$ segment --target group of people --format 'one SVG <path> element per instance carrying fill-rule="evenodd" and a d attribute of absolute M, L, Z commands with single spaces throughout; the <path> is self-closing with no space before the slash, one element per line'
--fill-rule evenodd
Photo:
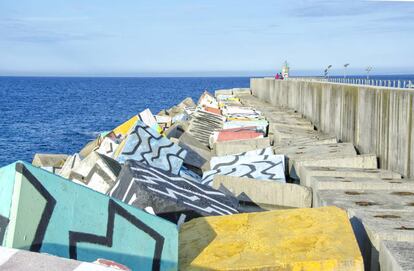
<path fill-rule="evenodd" d="M 278 80 L 283 80 L 284 78 L 282 74 L 283 73 L 278 73 L 275 75 L 275 79 Z"/>

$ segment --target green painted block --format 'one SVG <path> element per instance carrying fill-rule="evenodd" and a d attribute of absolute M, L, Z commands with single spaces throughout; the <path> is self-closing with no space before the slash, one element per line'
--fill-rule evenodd
<path fill-rule="evenodd" d="M 99 258 L 109 259 L 125 265 L 134 270 L 177 270 L 178 248 L 178 231 L 176 225 L 131 206 L 41 169 L 24 162 L 17 162 L 0 169 L 0 240 L 4 246 L 51 254 L 62 257 L 91 262 Z"/>

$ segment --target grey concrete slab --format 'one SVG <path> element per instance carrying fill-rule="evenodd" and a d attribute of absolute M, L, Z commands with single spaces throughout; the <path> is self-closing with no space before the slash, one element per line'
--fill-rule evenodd
<path fill-rule="evenodd" d="M 392 210 L 396 211 L 404 209 L 414 211 L 414 190 L 408 191 L 410 190 L 397 189 L 399 190 L 322 190 L 316 191 L 316 195 L 317 195 L 315 207 L 330 206 L 336 206 L 346 210 L 356 209 L 367 210 Z"/>
<path fill-rule="evenodd" d="M 269 125 L 269 133 L 274 133 L 274 131 L 280 128 L 287 128 L 298 129 L 306 131 L 314 131 L 314 126 L 311 124 L 304 124 L 287 121 L 281 121 L 279 122 L 270 122 Z"/>
<path fill-rule="evenodd" d="M 274 149 L 283 148 L 287 146 L 304 145 L 319 145 L 330 144 L 334 144 L 338 143 L 336 137 L 331 136 L 327 135 L 322 135 L 324 136 L 313 138 L 305 137 L 299 138 L 295 138 L 291 139 L 287 138 L 282 140 L 277 143 L 275 141 L 274 145 L 273 143 Z M 272 138 L 273 140 L 273 135 Z"/>
<path fill-rule="evenodd" d="M 290 176 L 295 179 L 300 179 L 296 172 L 299 172 L 301 167 L 306 166 L 321 166 L 328 167 L 330 166 L 335 167 L 356 168 L 377 169 L 378 167 L 377 159 L 376 155 L 365 154 L 367 155 L 349 155 L 334 157 L 327 158 L 317 157 L 295 158 L 291 158 L 292 166 L 289 173 Z"/>
<path fill-rule="evenodd" d="M 308 208 L 311 207 L 312 197 L 311 189 L 300 185 L 270 181 L 236 177 L 215 175 L 213 183 L 213 187 L 223 192 L 237 197 L 241 201 L 255 203 L 259 205 L 264 205 L 288 207 Z"/>
<path fill-rule="evenodd" d="M 317 205 L 318 197 L 317 192 L 323 190 L 345 190 L 354 191 L 375 189 L 376 190 L 404 191 L 414 191 L 414 180 L 401 179 L 381 178 L 367 178 L 349 177 L 342 178 L 327 176 L 316 176 L 311 178 L 312 187 L 313 195 L 313 205 L 316 206 Z"/>
<path fill-rule="evenodd" d="M 311 145 L 294 145 L 283 147 L 274 147 L 275 154 L 284 154 L 287 158 L 289 172 L 293 165 L 292 161 L 299 159 L 312 158 L 319 157 L 324 158 L 328 158 L 342 156 L 348 156 L 357 155 L 356 151 L 352 143 L 337 143 L 333 144 Z M 300 176 L 299 172 L 296 173 Z"/>
<path fill-rule="evenodd" d="M 52 154 L 36 153 L 33 159 L 32 164 L 32 165 L 40 167 L 51 167 L 49 166 L 56 167 L 61 167 L 64 163 L 68 157 L 68 155 L 64 154 Z"/>
<path fill-rule="evenodd" d="M 266 148 L 270 146 L 270 142 L 269 138 L 261 138 L 257 139 L 239 140 L 220 142 L 215 142 L 213 148 L 213 150 L 216 156 L 230 155 L 253 150 L 262 149 Z"/>
<path fill-rule="evenodd" d="M 313 138 L 318 139 L 320 138 L 322 139 L 327 137 L 328 135 L 322 133 L 318 131 L 312 130 L 308 130 L 289 128 L 277 128 L 279 129 L 274 129 L 272 130 L 273 138 L 274 142 L 277 143 L 287 139 L 292 139 Z"/>
<path fill-rule="evenodd" d="M 386 241 L 381 242 L 379 259 L 381 271 L 414 271 L 414 243 L 410 242 Z"/>
<path fill-rule="evenodd" d="M 126 266 L 122 269 L 108 267 L 101 265 L 73 260 L 59 257 L 43 253 L 38 253 L 4 247 L 0 247 L 0 270 L 27 271 L 87 271 L 105 271 L 128 270 Z M 116 264 L 120 267 L 122 265 Z"/>
<path fill-rule="evenodd" d="M 381 242 L 385 240 L 414 242 L 414 214 L 413 210 L 372 210 L 350 209 L 348 211 L 348 216 L 349 216 L 366 265 L 366 270 L 377 271 L 379 270 L 379 256 L 381 252 Z"/>
<path fill-rule="evenodd" d="M 205 146 L 189 133 L 184 132 L 178 140 L 178 145 L 183 149 L 187 150 L 187 154 L 184 160 L 184 164 L 198 169 L 202 172 L 210 170 L 210 166 L 209 163 L 212 156 L 211 154 L 211 150 Z"/>
<path fill-rule="evenodd" d="M 354 177 L 377 178 L 382 178 L 397 179 L 401 178 L 401 175 L 392 171 L 380 169 L 351 168 L 329 167 L 301 167 L 298 173 L 300 180 L 300 184 L 307 186 L 312 187 L 311 179 L 315 176 L 328 176 L 335 177 L 339 180 L 342 180 L 348 177 Z"/>

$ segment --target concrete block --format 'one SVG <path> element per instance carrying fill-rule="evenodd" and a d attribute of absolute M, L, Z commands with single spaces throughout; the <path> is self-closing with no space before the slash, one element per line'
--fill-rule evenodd
<path fill-rule="evenodd" d="M 32 165 L 39 167 L 40 167 L 53 173 L 54 173 L 60 170 L 68 157 L 68 155 L 62 154 L 44 154 L 37 153 L 34 157 L 32 163 Z"/>
<path fill-rule="evenodd" d="M 243 96 L 247 95 L 249 96 L 251 95 L 251 91 L 250 88 L 234 88 L 232 89 L 233 95 L 238 96 Z"/>
<path fill-rule="evenodd" d="M 215 95 L 216 97 L 220 95 L 231 95 L 233 94 L 233 90 L 231 89 L 218 89 L 220 90 L 215 90 Z"/>
<path fill-rule="evenodd" d="M 173 138 L 177 138 L 177 139 L 188 129 L 189 123 L 188 121 L 179 121 L 181 122 L 176 122 L 164 132 L 164 134 L 168 139 Z"/>
<path fill-rule="evenodd" d="M 137 121 L 136 125 L 126 139 L 120 154 L 116 159 L 119 163 L 125 163 L 125 161 L 130 159 L 145 163 L 163 170 L 178 174 L 186 155 L 187 151 L 175 144 L 152 129 L 140 121 Z"/>
<path fill-rule="evenodd" d="M 5 228 L 2 238 L 4 247 L 28 250 L 81 261 L 93 261 L 99 258 L 104 258 L 124 265 L 133 270 L 177 270 L 178 233 L 176 225 L 116 200 L 24 162 L 17 162 L 0 169 L 0 216 L 5 223 L 0 228 Z"/>
<path fill-rule="evenodd" d="M 240 202 L 254 204 L 264 207 L 268 205 L 273 206 L 303 208 L 310 208 L 312 203 L 312 193 L 310 188 L 294 184 L 259 180 L 249 178 L 245 178 L 216 175 L 212 185 L 214 188 L 237 197 Z"/>
<path fill-rule="evenodd" d="M 271 147 L 266 147 L 268 148 L 254 150 L 235 154 L 234 155 L 220 156 L 215 156 L 211 157 L 210 162 L 210 166 L 213 170 L 218 168 L 220 163 L 233 163 L 238 160 L 242 157 L 247 156 L 257 156 L 274 155 L 273 150 Z"/>
<path fill-rule="evenodd" d="M 218 156 L 222 156 L 236 154 L 241 152 L 245 152 L 270 147 L 270 142 L 269 138 L 260 138 L 260 139 L 238 140 L 235 141 L 217 142 L 214 145 L 214 153 Z"/>
<path fill-rule="evenodd" d="M 286 156 L 288 163 L 288 168 L 289 173 L 293 165 L 293 161 L 297 159 L 313 158 L 318 157 L 325 158 L 329 158 L 341 156 L 348 156 L 357 155 L 356 151 L 352 143 L 337 143 L 335 144 L 313 145 L 300 145 L 288 146 L 280 148 L 274 148 L 274 152 L 277 154 L 282 154 Z"/>
<path fill-rule="evenodd" d="M 212 135 L 214 131 L 223 129 L 223 125 L 225 118 L 222 116 L 200 110 L 196 110 L 191 117 L 190 123 L 189 127 L 187 131 L 188 132 L 203 144 L 208 147 L 209 145 L 209 139 L 211 135 Z"/>
<path fill-rule="evenodd" d="M 336 206 L 346 210 L 354 209 L 373 210 L 400 210 L 402 209 L 414 211 L 414 191 L 400 190 L 327 190 L 320 190 L 316 192 L 316 203 L 315 207 L 328 206 Z"/>
<path fill-rule="evenodd" d="M 297 270 L 321 271 L 326 270 L 342 270 L 363 271 L 363 262 L 352 229 L 345 212 L 335 207 L 313 209 L 298 209 L 242 214 L 219 217 L 198 218 L 184 224 L 180 230 L 180 270 Z"/>
<path fill-rule="evenodd" d="M 101 142 L 101 138 L 99 137 L 94 140 L 89 142 L 79 151 L 79 155 L 81 159 L 85 158 L 86 157 L 98 148 L 99 148 L 100 142 Z"/>
<path fill-rule="evenodd" d="M 397 173 L 388 170 L 378 169 L 351 168 L 327 167 L 301 167 L 298 173 L 300 180 L 300 184 L 311 187 L 312 185 L 311 178 L 315 176 L 326 176 L 337 177 L 338 180 L 342 180 L 348 177 L 354 177 L 377 178 L 382 178 L 397 179 L 401 178 L 401 175 Z"/>
<path fill-rule="evenodd" d="M 314 176 L 311 181 L 313 190 L 317 191 L 322 190 L 368 190 L 372 189 L 379 190 L 405 190 L 414 191 L 414 180 L 408 179 L 401 179 L 381 178 L 347 177 L 339 177 L 341 178 L 329 176 Z"/>
<path fill-rule="evenodd" d="M 297 130 L 311 131 L 315 131 L 314 126 L 311 124 L 289 123 L 291 122 L 288 121 L 283 121 L 285 122 L 280 122 L 274 123 L 270 122 L 269 125 L 269 133 L 273 134 L 275 130 L 276 130 L 279 128 L 289 128 Z"/>
<path fill-rule="evenodd" d="M 284 172 L 284 155 L 266 155 L 262 156 L 227 156 L 222 160 L 216 164 L 212 170 L 203 173 L 202 183 L 208 185 L 212 185 L 214 176 L 218 175 L 222 175 L 238 177 L 244 177 L 263 180 L 275 181 L 284 183 L 286 182 Z"/>
<path fill-rule="evenodd" d="M 200 97 L 198 101 L 198 106 L 203 107 L 208 107 L 219 108 L 218 103 L 214 96 L 209 93 L 210 92 L 205 91 L 204 92 Z"/>
<path fill-rule="evenodd" d="M 383 241 L 381 243 L 380 254 L 379 258 L 381 271 L 410 271 L 414 270 L 414 253 L 413 255 L 414 247 L 414 243 L 410 242 Z"/>
<path fill-rule="evenodd" d="M 410 211 L 406 210 L 371 210 L 352 209 L 347 212 L 350 218 L 366 264 L 366 270 L 379 270 L 379 255 L 382 253 L 381 248 L 381 244 L 384 240 L 414 242 L 414 234 L 412 231 L 414 228 L 413 210 Z"/>
<path fill-rule="evenodd" d="M 177 105 L 179 107 L 185 109 L 183 108 L 192 107 L 196 107 L 196 105 L 192 98 L 190 97 L 188 97 L 186 98 Z"/>
<path fill-rule="evenodd" d="M 366 154 L 364 155 L 356 155 L 335 157 L 327 158 L 315 157 L 297 158 L 291 158 L 290 160 L 292 164 L 289 174 L 291 178 L 298 179 L 297 172 L 300 172 L 300 168 L 304 166 L 318 166 L 329 167 L 354 168 L 377 169 L 378 167 L 377 159 L 376 155 Z"/>
<path fill-rule="evenodd" d="M 184 160 L 184 164 L 198 169 L 201 171 L 205 171 L 210 170 L 209 162 L 211 158 L 211 150 L 208 148 L 189 133 L 184 132 L 180 137 L 178 141 L 178 145 L 183 149 L 187 151 L 187 154 Z"/>
<path fill-rule="evenodd" d="M 313 130 L 308 130 L 295 128 L 273 127 L 271 132 L 273 135 L 273 140 L 277 143 L 281 142 L 282 140 L 291 139 L 312 138 L 318 139 L 321 138 L 325 138 L 330 135 L 327 135 L 321 133 L 321 132 Z"/>
<path fill-rule="evenodd" d="M 334 137 L 330 136 L 323 136 L 324 138 L 320 137 L 316 138 L 305 138 L 307 137 L 300 138 L 288 139 L 284 139 L 278 142 L 275 142 L 273 145 L 275 149 L 279 148 L 283 148 L 287 146 L 308 145 L 317 145 L 332 144 L 336 144 L 338 140 Z"/>
<path fill-rule="evenodd" d="M 158 123 L 156 119 L 150 110 L 149 108 L 146 109 L 138 114 L 139 119 L 146 125 L 152 129 L 156 131 L 160 134 L 164 131 L 162 129 L 158 124 Z"/>
<path fill-rule="evenodd" d="M 187 221 L 195 217 L 215 215 L 225 215 L 237 213 L 238 202 L 236 198 L 227 195 L 208 186 L 197 183 L 169 173 L 132 160 L 128 160 L 123 167 L 118 179 L 116 185 L 109 194 L 110 196 L 121 200 L 126 203 L 142 209 L 151 208 L 156 215 L 166 219 L 175 223 L 186 220 Z"/>
<path fill-rule="evenodd" d="M 108 157 L 109 157 L 113 158 L 116 151 L 119 146 L 119 144 L 114 140 L 109 137 L 105 137 L 102 141 L 99 146 L 96 150 L 96 152 L 104 155 Z"/>
<path fill-rule="evenodd" d="M 118 175 L 121 170 L 121 165 L 115 160 L 103 155 L 96 152 L 93 152 L 84 159 L 75 167 L 70 171 L 69 179 L 79 184 L 85 185 L 92 189 L 101 193 L 106 194 L 114 185 Z"/>
<path fill-rule="evenodd" d="M 73 169 L 79 165 L 81 161 L 79 154 L 75 153 L 75 154 L 68 157 L 65 162 L 61 169 L 57 172 L 57 174 L 64 178 L 68 179 L 72 170 Z"/>
<path fill-rule="evenodd" d="M 268 123 L 266 120 L 262 120 L 258 119 L 260 120 L 235 120 L 224 122 L 223 127 L 223 129 L 231 129 L 247 127 L 255 127 L 257 128 L 255 129 L 264 134 L 266 134 L 267 130 Z"/>
<path fill-rule="evenodd" d="M 121 269 L 112 268 L 92 263 L 70 260 L 46 254 L 37 253 L 14 249 L 10 248 L 0 247 L 0 270 L 27 271 L 25 270 L 36 271 L 54 270 L 65 271 L 79 271 L 83 270 L 96 271 L 120 271 Z M 130 270 L 128 269 L 122 269 L 125 270 Z"/>

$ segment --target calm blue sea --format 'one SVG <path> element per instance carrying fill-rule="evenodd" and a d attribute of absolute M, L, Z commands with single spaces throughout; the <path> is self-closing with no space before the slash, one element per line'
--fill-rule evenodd
<path fill-rule="evenodd" d="M 98 132 L 109 130 L 146 108 L 150 108 L 154 114 L 165 108 L 169 108 L 189 96 L 196 101 L 205 89 L 212 91 L 222 88 L 243 87 L 249 87 L 249 78 L 114 78 L 80 78 L 0 77 L 0 167 L 18 160 L 31 161 L 35 153 L 62 153 L 71 154 L 78 151 L 88 141 L 96 137 Z"/>

